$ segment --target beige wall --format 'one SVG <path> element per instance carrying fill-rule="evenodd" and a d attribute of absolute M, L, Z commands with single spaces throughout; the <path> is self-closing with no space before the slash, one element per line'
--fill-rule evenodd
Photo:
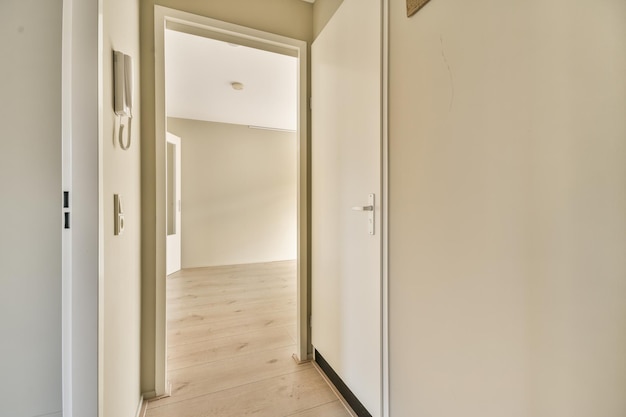
<path fill-rule="evenodd" d="M 390 296 L 391 416 L 422 416 L 617 417 L 626 415 L 626 215 L 626 2 L 610 0 L 452 1 L 432 1 L 411 19 L 406 17 L 404 0 L 391 0 L 390 112 Z"/>
<path fill-rule="evenodd" d="M 140 115 L 139 83 L 135 81 L 135 105 L 133 109 L 132 144 L 129 150 L 123 152 L 116 140 L 116 117 L 113 112 L 113 99 L 112 50 L 119 50 L 133 57 L 136 81 L 138 81 L 140 61 L 139 44 L 139 1 L 117 0 L 107 0 L 103 4 L 103 133 L 101 148 L 103 155 L 102 179 L 103 183 L 103 207 L 104 273 L 101 286 L 102 365 L 101 370 L 101 403 L 102 417 L 131 417 L 135 415 L 140 396 L 140 249 L 141 202 L 140 197 Z M 125 215 L 125 230 L 121 236 L 113 236 L 113 194 L 122 195 Z"/>
<path fill-rule="evenodd" d="M 319 33 L 320 33 L 339 7 L 342 4 L 343 0 L 316 0 L 313 6 L 313 37 L 316 38 Z"/>
<path fill-rule="evenodd" d="M 141 0 L 141 53 L 144 64 L 141 70 L 142 98 L 142 135 L 144 139 L 141 156 L 142 184 L 142 274 L 144 282 L 142 289 L 142 392 L 153 392 L 160 380 L 155 362 L 160 355 L 155 341 L 160 337 L 156 323 L 157 300 L 164 300 L 164 285 L 156 285 L 157 277 L 165 275 L 165 231 L 164 226 L 156 223 L 157 207 L 165 207 L 164 180 L 163 184 L 155 182 L 154 178 L 164 178 L 163 165 L 157 162 L 157 155 L 164 158 L 162 151 L 155 141 L 155 99 L 154 84 L 155 78 L 154 55 L 154 5 L 157 4 L 248 27 L 310 42 L 312 35 L 312 5 L 305 2 L 290 0 L 268 0 L 261 2 L 257 0 L 213 0 L 209 2 Z"/>
<path fill-rule="evenodd" d="M 296 259 L 296 183 L 297 133 L 252 129 L 246 126 L 182 119 L 168 118 L 168 131 L 182 138 L 182 268 L 188 268 L 218 265 L 226 265 Z"/>

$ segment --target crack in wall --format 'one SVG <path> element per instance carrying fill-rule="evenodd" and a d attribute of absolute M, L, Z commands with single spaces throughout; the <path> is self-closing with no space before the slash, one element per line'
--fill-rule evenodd
<path fill-rule="evenodd" d="M 441 54 L 444 62 L 448 70 L 450 81 L 451 90 L 451 94 L 449 106 L 449 112 L 451 112 L 454 101 L 455 93 L 453 74 L 448 60 L 445 54 L 443 39 L 442 35 L 440 36 L 441 50 Z"/>

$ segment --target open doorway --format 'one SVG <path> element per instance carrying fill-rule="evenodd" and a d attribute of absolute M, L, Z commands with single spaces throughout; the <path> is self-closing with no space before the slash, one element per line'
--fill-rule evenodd
<path fill-rule="evenodd" d="M 156 172 L 165 172 L 166 158 L 166 132 L 176 125 L 178 129 L 190 131 L 198 128 L 245 129 L 258 135 L 291 135 L 295 161 L 296 183 L 294 199 L 296 203 L 295 228 L 295 244 L 290 244 L 294 255 L 295 283 L 297 311 L 296 316 L 297 326 L 293 336 L 295 340 L 294 357 L 298 362 L 308 360 L 310 352 L 310 335 L 308 323 L 309 311 L 307 240 L 307 149 L 306 66 L 306 43 L 225 23 L 157 6 L 155 12 L 157 21 L 155 35 L 156 55 L 156 139 L 157 155 L 164 155 L 156 161 L 163 164 Z M 229 43 L 228 48 L 234 49 L 247 47 L 294 58 L 297 83 L 295 125 L 291 128 L 259 122 L 242 124 L 208 121 L 193 117 L 184 121 L 179 117 L 165 118 L 165 44 L 167 31 Z M 165 315 L 166 303 L 165 276 L 157 277 L 157 289 L 162 295 L 157 297 L 157 360 L 157 387 L 160 375 L 164 387 L 167 380 L 166 368 L 167 349 L 165 333 Z M 186 260 L 185 245 L 185 221 L 187 199 L 184 182 L 182 188 L 183 246 L 182 267 L 200 267 L 200 263 L 226 264 L 255 262 L 251 257 L 242 262 L 235 259 L 225 261 L 203 260 L 192 254 Z M 157 206 L 157 222 L 167 223 L 167 211 L 165 202 L 162 207 Z M 183 160 L 183 182 L 185 177 L 185 139 L 180 131 L 173 131 L 182 137 Z M 271 204 L 249 204 L 254 210 L 271 209 Z M 234 78 L 229 81 L 228 88 L 236 92 L 238 80 Z M 265 217 L 260 212 L 254 222 L 262 224 Z M 265 158 L 265 165 L 273 166 L 274 161 L 270 158 Z M 249 254 L 258 255 L 262 250 L 251 248 Z M 166 182 L 166 178 L 157 177 L 157 182 Z M 223 243 L 214 247 L 221 250 L 225 247 Z M 276 200 L 270 195 L 264 195 L 270 201 Z M 216 184 L 223 185 L 218 177 Z M 290 246 L 288 242 L 283 242 L 283 246 Z M 160 239 L 166 239 L 165 233 Z"/>
<path fill-rule="evenodd" d="M 297 110 L 298 61 L 297 57 L 240 45 L 171 29 L 165 29 L 165 64 L 167 131 L 167 246 L 168 274 L 179 269 L 295 260 L 297 256 Z M 175 220 L 181 213 L 174 177 L 177 167 L 173 155 L 180 146 L 171 141 L 174 136 L 182 139 L 182 187 L 185 208 L 181 231 L 176 229 Z M 182 264 L 178 259 L 182 242 Z"/>

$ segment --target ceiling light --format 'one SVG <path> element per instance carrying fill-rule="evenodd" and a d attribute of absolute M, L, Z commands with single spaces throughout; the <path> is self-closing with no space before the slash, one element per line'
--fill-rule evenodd
<path fill-rule="evenodd" d="M 238 82 L 231 82 L 231 85 L 234 90 L 243 90 L 244 86 L 242 83 Z"/>

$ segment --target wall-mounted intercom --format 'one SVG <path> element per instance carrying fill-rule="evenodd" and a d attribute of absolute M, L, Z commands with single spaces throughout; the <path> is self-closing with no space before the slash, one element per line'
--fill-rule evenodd
<path fill-rule="evenodd" d="M 124 150 L 129 149 L 131 142 L 131 127 L 133 99 L 133 66 L 131 57 L 118 51 L 113 51 L 114 75 L 114 110 L 116 115 L 120 116 L 119 129 L 119 135 L 118 133 L 120 147 Z M 123 138 L 123 131 L 126 126 L 128 139 L 125 144 Z M 123 125 L 122 122 L 125 116 L 127 119 L 127 126 Z"/>
<path fill-rule="evenodd" d="M 124 214 L 121 196 L 118 194 L 114 194 L 114 235 L 121 235 L 124 230 Z"/>

